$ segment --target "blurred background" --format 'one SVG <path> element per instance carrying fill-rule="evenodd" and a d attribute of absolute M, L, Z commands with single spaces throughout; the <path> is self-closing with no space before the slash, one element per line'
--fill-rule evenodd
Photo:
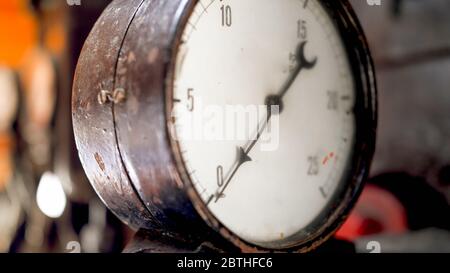
<path fill-rule="evenodd" d="M 105 208 L 92 189 L 80 165 L 73 138 L 70 108 L 72 79 L 80 50 L 91 28 L 110 0 L 80 1 L 48 0 L 1 0 L 0 8 L 0 252 L 121 252 L 134 234 Z M 370 179 L 352 215 L 335 237 L 340 240 L 346 240 L 359 252 L 450 252 L 450 0 L 381 0 L 381 5 L 368 5 L 367 1 L 351 0 L 366 32 L 372 51 L 378 76 L 379 94 L 379 124 L 377 148 Z"/>

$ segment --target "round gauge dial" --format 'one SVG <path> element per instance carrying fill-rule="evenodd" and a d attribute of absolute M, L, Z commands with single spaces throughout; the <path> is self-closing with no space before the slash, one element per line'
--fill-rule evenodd
<path fill-rule="evenodd" d="M 356 125 L 354 107 L 356 95 L 353 75 L 343 39 L 332 18 L 320 1 L 280 0 L 229 1 L 201 1 L 195 6 L 184 31 L 175 66 L 173 119 L 174 131 L 189 178 L 209 211 L 227 228 L 244 240 L 260 246 L 283 247 L 294 238 L 300 239 L 306 235 L 305 231 L 317 218 L 333 209 L 332 202 L 349 179 L 348 172 L 352 159 Z"/>
<path fill-rule="evenodd" d="M 91 33 L 80 56 L 74 83 L 73 118 L 78 150 L 88 177 L 105 204 L 124 222 L 136 229 L 163 230 L 190 241 L 188 248 L 210 242 L 219 249 L 235 249 L 246 252 L 291 251 L 302 252 L 312 250 L 329 238 L 345 219 L 360 193 L 369 168 L 374 149 L 376 125 L 376 87 L 373 65 L 363 32 L 349 3 L 344 0 L 148 0 L 132 1 L 116 0 L 106 9 Z"/>

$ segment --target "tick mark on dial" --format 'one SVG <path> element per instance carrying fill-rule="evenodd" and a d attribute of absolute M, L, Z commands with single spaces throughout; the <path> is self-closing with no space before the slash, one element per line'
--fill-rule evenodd
<path fill-rule="evenodd" d="M 310 0 L 305 0 L 304 3 L 303 8 L 306 9 L 308 4 L 308 1 Z"/>
<path fill-rule="evenodd" d="M 211 195 L 208 199 L 206 203 L 206 206 L 210 206 L 209 205 L 212 201 L 213 200 L 215 195 Z"/>
<path fill-rule="evenodd" d="M 319 188 L 321 195 L 324 196 L 322 197 L 326 199 L 327 197 L 327 193 L 326 193 L 324 188 L 322 187 Z"/>
<path fill-rule="evenodd" d="M 346 101 L 348 101 L 352 98 L 350 96 L 346 95 L 344 96 L 343 97 L 342 95 L 341 100 Z"/>

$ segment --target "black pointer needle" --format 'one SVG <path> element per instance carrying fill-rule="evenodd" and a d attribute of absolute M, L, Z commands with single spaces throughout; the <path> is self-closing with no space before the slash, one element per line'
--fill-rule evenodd
<path fill-rule="evenodd" d="M 229 185 L 235 175 L 242 165 L 247 162 L 252 161 L 252 160 L 249 155 L 250 152 L 256 144 L 262 134 L 267 126 L 268 123 L 271 117 L 271 112 L 269 111 L 268 117 L 263 121 L 262 125 L 258 126 L 260 129 L 258 130 L 256 139 L 250 142 L 246 149 L 242 148 L 243 147 L 238 147 L 238 156 L 237 161 L 233 166 L 231 173 L 228 178 L 222 189 L 215 194 L 215 203 L 217 203 L 222 196 L 223 196 L 225 191 Z"/>
<path fill-rule="evenodd" d="M 292 84 L 294 83 L 298 76 L 301 71 L 305 69 L 308 70 L 314 68 L 317 62 L 317 57 L 312 61 L 310 62 L 306 60 L 305 53 L 305 49 L 307 42 L 305 41 L 298 46 L 296 54 L 297 61 L 297 65 L 294 70 L 290 75 L 287 81 L 286 81 L 278 95 L 277 95 L 280 101 L 282 100 L 282 99 L 291 88 Z"/>
<path fill-rule="evenodd" d="M 233 166 L 232 170 L 227 180 L 222 189 L 218 191 L 215 195 L 215 204 L 223 196 L 225 191 L 229 185 L 235 175 L 240 168 L 243 164 L 252 160 L 248 155 L 259 140 L 261 136 L 268 124 L 272 116 L 271 106 L 280 106 L 280 114 L 282 109 L 282 99 L 290 89 L 292 85 L 297 78 L 300 72 L 304 69 L 308 70 L 314 68 L 317 62 L 317 57 L 311 62 L 307 61 L 305 55 L 305 47 L 307 42 L 305 41 L 298 46 L 296 54 L 297 60 L 297 65 L 294 70 L 290 75 L 288 79 L 283 86 L 279 94 L 275 95 L 268 96 L 266 99 L 266 104 L 268 108 L 268 116 L 264 120 L 258 127 L 256 139 L 251 141 L 247 146 L 247 148 L 238 147 L 238 155 L 237 162 Z"/>

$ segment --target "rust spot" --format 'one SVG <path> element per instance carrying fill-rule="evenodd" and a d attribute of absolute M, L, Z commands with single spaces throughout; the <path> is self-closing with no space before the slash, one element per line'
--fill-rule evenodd
<path fill-rule="evenodd" d="M 96 161 L 98 165 L 102 171 L 105 171 L 105 165 L 101 156 L 97 153 L 96 152 L 94 156 Z"/>

